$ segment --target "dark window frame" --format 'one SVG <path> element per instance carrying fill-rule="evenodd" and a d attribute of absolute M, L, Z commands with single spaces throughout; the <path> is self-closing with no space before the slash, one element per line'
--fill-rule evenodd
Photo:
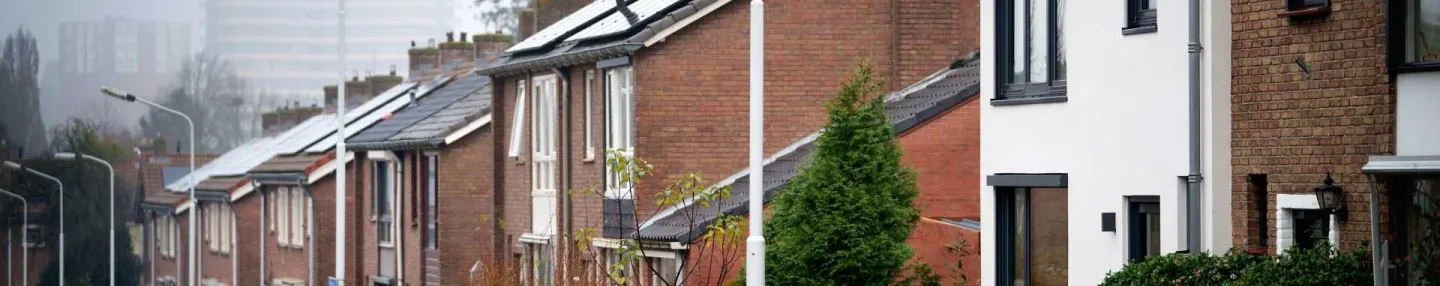
<path fill-rule="evenodd" d="M 1057 58 L 1060 53 L 1058 45 L 1060 41 L 1055 37 L 1047 38 L 1047 65 L 1045 82 L 1031 83 L 1012 83 L 1014 51 L 1014 41 L 1018 28 L 1024 33 L 1021 37 L 1029 38 L 1031 21 L 1025 21 L 1027 27 L 1014 27 L 1014 13 L 1017 0 L 1002 0 L 997 3 L 996 22 L 997 45 L 997 66 L 996 81 L 998 88 L 991 104 L 996 106 L 1060 102 L 1067 102 L 1067 79 L 1057 79 Z M 1052 36 L 1056 35 L 1059 27 L 1057 3 L 1064 0 L 1027 0 L 1027 5 L 1032 1 L 1047 1 L 1047 33 Z M 1031 50 L 1028 46 L 1025 50 L 1028 69 Z M 1026 45 L 1032 44 L 1027 40 Z"/>
<path fill-rule="evenodd" d="M 1148 232 L 1144 231 L 1147 226 L 1144 214 L 1155 214 L 1159 215 L 1162 211 L 1158 196 L 1132 196 L 1127 198 L 1127 246 L 1128 252 L 1127 257 L 1130 262 L 1142 262 L 1150 256 L 1145 249 L 1149 241 Z M 1155 255 L 1161 254 L 1157 247 Z"/>
<path fill-rule="evenodd" d="M 1268 251 L 1269 245 L 1269 208 L 1268 175 L 1264 174 L 1252 174 L 1250 177 L 1250 182 L 1254 191 L 1254 201 L 1257 212 L 1257 225 L 1259 230 L 1258 237 L 1259 245 Z"/>
<path fill-rule="evenodd" d="M 998 286 L 1013 286 L 1016 279 L 1023 281 L 1021 285 L 1029 285 L 1033 282 L 1035 271 L 1034 264 L 1037 259 L 1033 241 L 1036 233 L 1033 226 L 1034 220 L 1034 194 L 1038 189 L 1043 192 L 1063 188 L 1068 195 L 1068 185 L 1057 187 L 996 187 L 996 214 L 998 231 L 996 235 L 997 242 L 996 273 Z M 1016 269 L 1017 255 L 1017 249 L 1023 250 L 1024 269 Z M 1019 219 L 1015 217 L 1018 205 L 1017 197 L 1023 199 L 1023 210 Z M 1024 233 L 1023 242 L 1017 243 L 1017 227 L 1023 227 Z"/>
<path fill-rule="evenodd" d="M 1158 27 L 1157 18 L 1157 7 L 1149 7 L 1149 0 L 1127 0 L 1126 27 L 1122 29 L 1122 35 L 1130 35 L 1156 32 Z"/>
<path fill-rule="evenodd" d="M 1386 18 L 1386 33 L 1387 65 L 1390 73 L 1395 74 L 1418 72 L 1440 71 L 1440 59 L 1428 61 L 1411 61 L 1407 59 L 1408 49 L 1406 43 L 1410 32 L 1407 26 L 1411 12 L 1419 8 L 1410 6 L 1410 0 L 1386 0 L 1387 15 L 1395 15 Z"/>

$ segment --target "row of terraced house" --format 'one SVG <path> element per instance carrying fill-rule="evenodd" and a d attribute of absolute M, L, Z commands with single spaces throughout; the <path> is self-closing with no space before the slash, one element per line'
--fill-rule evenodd
<path fill-rule="evenodd" d="M 907 165 L 918 173 L 920 219 L 909 240 L 918 261 L 940 266 L 955 260 L 946 247 L 964 239 L 970 249 L 963 272 L 977 285 L 1094 285 L 1125 264 L 1163 253 L 1247 251 L 1280 255 L 1292 247 L 1330 243 L 1339 249 L 1373 248 L 1376 285 L 1413 284 L 1399 259 L 1416 251 L 1440 169 L 1440 41 L 1424 36 L 1440 30 L 1440 3 L 1427 0 L 1340 0 L 1118 1 L 1074 3 L 1064 0 L 840 0 L 832 1 L 766 1 L 765 164 L 764 198 L 783 191 L 812 150 L 826 118 L 825 105 L 862 60 L 888 79 L 884 99 Z M 468 34 L 410 52 L 410 78 L 357 78 L 343 87 L 352 98 L 345 118 L 325 113 L 237 148 L 146 197 L 146 284 L 188 283 L 186 221 L 191 214 L 202 218 L 198 281 L 219 285 L 321 285 L 342 267 L 346 283 L 369 285 L 490 285 L 480 273 L 506 263 L 528 285 L 567 284 L 609 266 L 626 239 L 639 240 L 645 268 L 690 275 L 656 275 L 633 282 L 643 285 L 706 284 L 736 276 L 740 267 L 703 254 L 709 247 L 694 243 L 720 214 L 747 215 L 749 172 L 746 168 L 748 33 L 748 1 L 718 0 L 537 1 L 537 11 L 522 18 L 522 38 Z M 656 205 L 653 194 L 693 171 L 734 190 L 734 195 L 717 203 Z M 620 184 L 613 159 L 622 155 L 646 159 L 655 172 L 637 184 Z M 337 198 L 335 173 L 344 171 L 346 187 Z M 336 206 L 345 205 L 345 225 L 336 225 Z M 179 193 L 194 186 L 196 201 Z M 333 152 L 342 139 L 349 152 Z"/>

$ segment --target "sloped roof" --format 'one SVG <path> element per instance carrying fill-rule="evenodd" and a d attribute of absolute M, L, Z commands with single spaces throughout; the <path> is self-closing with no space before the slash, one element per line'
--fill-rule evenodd
<path fill-rule="evenodd" d="M 488 77 L 470 74 L 461 76 L 423 99 L 400 110 L 389 117 L 353 136 L 347 142 L 348 146 L 358 151 L 366 150 L 432 148 L 442 146 L 446 136 L 470 122 L 490 113 L 490 89 L 485 88 L 491 83 Z"/>
<path fill-rule="evenodd" d="M 645 42 L 658 35 L 664 30 L 678 24 L 687 24 L 681 21 L 696 14 L 705 12 L 705 8 L 717 3 L 722 4 L 731 2 L 731 0 L 685 0 L 653 1 L 639 0 L 630 2 L 630 9 L 641 12 L 645 9 L 656 9 L 654 14 L 649 16 L 644 15 L 635 23 L 627 23 L 627 27 L 616 32 L 598 33 L 581 33 L 598 24 L 602 25 L 608 23 L 608 18 L 616 17 L 620 12 L 613 8 L 599 15 L 596 19 L 585 21 L 564 33 L 566 39 L 552 41 L 537 48 L 529 48 L 506 53 L 499 63 L 477 70 L 478 74 L 490 76 L 500 76 L 547 69 L 554 66 L 566 66 L 603 60 L 632 54 L 636 51 L 645 47 Z M 589 17 L 596 16 L 583 13 L 574 13 L 559 21 L 576 21 L 571 17 Z M 655 5 L 648 5 L 652 1 Z"/>
<path fill-rule="evenodd" d="M 979 93 L 979 54 L 973 54 L 968 58 L 960 61 L 886 98 L 886 115 L 895 126 L 896 134 L 903 134 Z M 687 204 L 664 210 L 653 219 L 640 226 L 639 235 L 640 240 L 657 241 L 690 242 L 704 233 L 706 227 L 716 219 L 719 213 L 734 215 L 744 215 L 748 214 L 749 192 L 749 170 L 744 170 L 720 182 L 719 186 L 730 185 L 733 193 L 730 198 L 706 207 L 696 204 Z M 800 167 L 815 148 L 814 141 L 819 135 L 819 131 L 791 145 L 765 161 L 763 167 L 765 182 L 763 182 L 764 199 L 768 202 L 798 174 Z"/>
<path fill-rule="evenodd" d="M 333 153 L 324 153 L 320 154 L 302 154 L 294 155 L 276 156 L 254 168 L 249 173 L 307 173 L 325 162 L 327 162 L 335 157 Z"/>

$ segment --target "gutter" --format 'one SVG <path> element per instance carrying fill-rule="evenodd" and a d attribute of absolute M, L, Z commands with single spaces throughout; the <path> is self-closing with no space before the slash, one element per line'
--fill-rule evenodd
<path fill-rule="evenodd" d="M 1197 253 L 1202 249 L 1201 204 L 1201 187 L 1203 182 L 1202 165 L 1202 121 L 1201 84 L 1201 59 L 1203 46 L 1200 42 L 1200 29 L 1202 14 L 1200 0 L 1188 0 L 1189 11 L 1187 52 L 1189 56 L 1188 71 L 1189 93 L 1189 104 L 1188 108 L 1189 116 L 1189 173 L 1186 177 L 1186 190 L 1187 246 L 1186 251 L 1190 253 Z"/>
<path fill-rule="evenodd" d="M 524 60 L 496 64 L 485 68 L 477 69 L 475 73 L 481 76 L 500 77 L 534 71 L 539 71 L 555 67 L 561 67 L 602 60 L 634 53 L 645 46 L 640 43 L 623 42 L 599 47 Z"/>

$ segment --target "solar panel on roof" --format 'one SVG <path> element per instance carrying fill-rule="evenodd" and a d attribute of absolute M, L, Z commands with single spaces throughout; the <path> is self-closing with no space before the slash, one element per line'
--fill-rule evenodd
<path fill-rule="evenodd" d="M 409 98 L 399 98 L 393 99 L 376 108 L 371 112 L 347 124 L 345 138 L 349 138 L 373 125 L 386 115 L 390 114 L 412 102 Z M 453 77 L 443 77 L 438 79 L 426 82 L 419 87 L 414 92 L 416 101 L 428 95 L 437 88 L 450 81 Z M 316 153 L 326 151 L 335 146 L 336 141 L 338 137 L 333 132 L 329 132 L 329 134 L 322 140 L 311 145 L 304 150 L 307 153 Z M 404 93 L 407 97 L 410 93 Z"/>
<path fill-rule="evenodd" d="M 615 6 L 614 0 L 601 0 L 590 4 L 582 8 L 511 47 L 505 52 L 512 52 L 528 50 L 538 48 L 554 41 L 559 40 L 568 33 L 586 23 L 591 21 L 609 11 L 612 11 Z"/>
<path fill-rule="evenodd" d="M 398 85 L 392 88 L 364 103 L 346 112 L 346 122 L 352 122 L 361 117 L 368 114 L 376 108 L 384 105 L 400 95 L 404 94 L 418 84 L 414 82 L 407 82 Z"/>
<path fill-rule="evenodd" d="M 611 14 L 600 21 L 594 24 L 570 37 L 565 41 L 571 41 L 602 37 L 624 32 L 633 26 L 622 13 L 616 12 Z M 682 0 L 640 0 L 626 6 L 636 14 L 638 19 L 637 23 L 644 23 L 648 20 L 660 14 L 660 12 L 684 1 Z"/>
<path fill-rule="evenodd" d="M 277 147 L 276 154 L 294 154 L 302 151 L 307 147 L 322 139 L 327 135 L 335 130 L 337 126 L 337 120 L 335 115 L 331 114 L 323 114 L 312 118 L 315 122 L 304 129 L 288 144 Z M 297 126 L 297 129 L 301 128 Z"/>

